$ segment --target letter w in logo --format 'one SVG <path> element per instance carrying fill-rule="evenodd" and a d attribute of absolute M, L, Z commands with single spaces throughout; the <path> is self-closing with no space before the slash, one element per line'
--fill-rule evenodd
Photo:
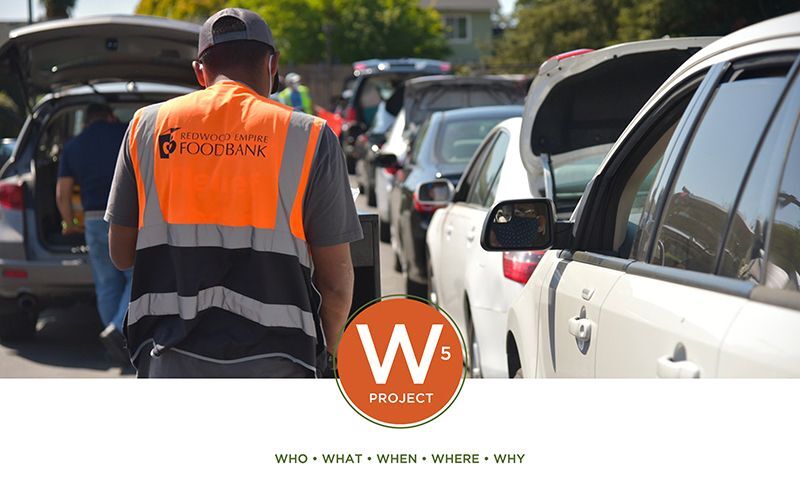
<path fill-rule="evenodd" d="M 376 349 L 369 328 L 366 324 L 357 324 L 356 326 L 371 370 L 376 384 L 382 385 L 386 383 L 395 359 L 398 349 L 402 349 L 413 383 L 419 385 L 424 383 L 428 373 L 436 347 L 442 333 L 443 325 L 435 324 L 431 327 L 421 360 L 417 361 L 412 344 L 404 324 L 395 324 L 383 361 L 379 361 Z"/>

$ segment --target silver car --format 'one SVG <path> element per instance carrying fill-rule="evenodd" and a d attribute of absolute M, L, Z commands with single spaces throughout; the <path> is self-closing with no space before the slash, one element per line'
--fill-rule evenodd
<path fill-rule="evenodd" d="M 82 235 L 62 235 L 55 197 L 59 155 L 65 143 L 82 130 L 84 109 L 89 102 L 104 102 L 110 105 L 121 121 L 128 122 L 137 108 L 188 92 L 197 85 L 190 65 L 196 53 L 199 26 L 188 23 L 145 16 L 102 16 L 47 22 L 11 31 L 9 40 L 0 47 L 0 68 L 4 86 L 14 82 L 9 96 L 21 101 L 20 109 L 29 113 L 11 156 L 0 169 L 0 338 L 9 339 L 34 335 L 38 312 L 44 307 L 69 304 L 82 299 L 92 300 L 94 296 L 92 275 Z"/>

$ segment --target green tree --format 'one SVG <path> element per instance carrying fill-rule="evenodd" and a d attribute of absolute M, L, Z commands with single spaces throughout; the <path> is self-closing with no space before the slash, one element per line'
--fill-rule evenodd
<path fill-rule="evenodd" d="M 40 2 L 45 8 L 45 16 L 46 20 L 69 18 L 71 11 L 75 6 L 76 0 L 40 0 Z"/>
<path fill-rule="evenodd" d="M 191 21 L 201 21 L 208 17 L 215 12 L 225 7 L 229 3 L 225 0 L 140 0 L 135 13 L 141 14 L 167 17 Z"/>
<path fill-rule="evenodd" d="M 314 63 L 328 60 L 345 63 L 369 57 L 411 56 L 442 57 L 449 52 L 444 36 L 442 20 L 436 10 L 420 7 L 418 0 L 283 0 L 279 2 L 265 2 L 261 0 L 141 0 L 137 8 L 137 13 L 200 21 L 221 8 L 238 6 L 256 11 L 269 23 L 284 60 L 291 63 Z"/>
<path fill-rule="evenodd" d="M 535 71 L 539 64 L 552 55 L 579 48 L 599 48 L 620 42 L 658 38 L 668 35 L 673 37 L 705 35 L 725 35 L 744 26 L 796 10 L 800 7 L 798 0 L 518 0 L 511 25 L 494 45 L 494 50 L 485 60 L 496 71 Z"/>
<path fill-rule="evenodd" d="M 486 59 L 493 71 L 509 72 L 531 71 L 551 55 L 579 48 L 604 46 L 615 35 L 617 13 L 613 0 L 529 0 L 519 2 L 516 7 L 513 22 L 515 26 L 506 30 L 502 38 L 495 42 L 493 54 Z"/>

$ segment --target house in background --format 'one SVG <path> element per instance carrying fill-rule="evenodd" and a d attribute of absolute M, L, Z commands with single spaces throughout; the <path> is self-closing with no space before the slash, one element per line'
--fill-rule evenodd
<path fill-rule="evenodd" d="M 452 51 L 448 60 L 454 63 L 473 63 L 479 61 L 481 54 L 491 43 L 493 36 L 493 27 L 492 14 L 499 8 L 497 0 L 420 0 L 421 6 L 434 8 L 439 12 L 446 26 L 448 41 Z"/>

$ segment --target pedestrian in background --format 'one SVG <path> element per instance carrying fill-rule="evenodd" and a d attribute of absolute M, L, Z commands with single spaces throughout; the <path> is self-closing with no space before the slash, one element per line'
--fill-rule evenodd
<path fill-rule="evenodd" d="M 104 327 L 100 337 L 106 349 L 115 361 L 127 365 L 128 359 L 124 346 L 123 323 L 131 292 L 131 270 L 119 270 L 113 265 L 109 255 L 108 235 L 109 225 L 103 218 L 107 204 L 118 152 L 126 129 L 125 124 L 118 122 L 109 106 L 101 103 L 91 103 L 85 111 L 85 128 L 77 137 L 67 143 L 60 158 L 56 193 L 57 205 L 62 218 L 62 234 L 67 235 L 84 232 L 95 285 L 98 312 Z M 73 189 L 76 184 L 80 187 L 81 201 L 84 211 L 84 229 L 80 225 L 72 206 Z"/>
<path fill-rule="evenodd" d="M 301 84 L 302 80 L 300 75 L 295 73 L 290 73 L 285 76 L 284 81 L 287 86 L 278 96 L 280 101 L 284 104 L 293 108 L 294 110 L 304 112 L 308 114 L 313 114 L 313 105 L 308 88 Z"/>
<path fill-rule="evenodd" d="M 222 10 L 207 20 L 200 31 L 197 61 L 193 64 L 197 80 L 205 89 L 139 110 L 133 118 L 120 152 L 106 218 L 110 223 L 111 258 L 121 270 L 133 266 L 133 291 L 126 321 L 126 332 L 132 359 L 141 377 L 313 377 L 323 370 L 326 349 L 332 354 L 351 307 L 354 277 L 348 244 L 363 237 L 350 190 L 343 153 L 337 139 L 322 120 L 269 100 L 280 58 L 268 25 L 254 12 L 238 8 Z"/>

